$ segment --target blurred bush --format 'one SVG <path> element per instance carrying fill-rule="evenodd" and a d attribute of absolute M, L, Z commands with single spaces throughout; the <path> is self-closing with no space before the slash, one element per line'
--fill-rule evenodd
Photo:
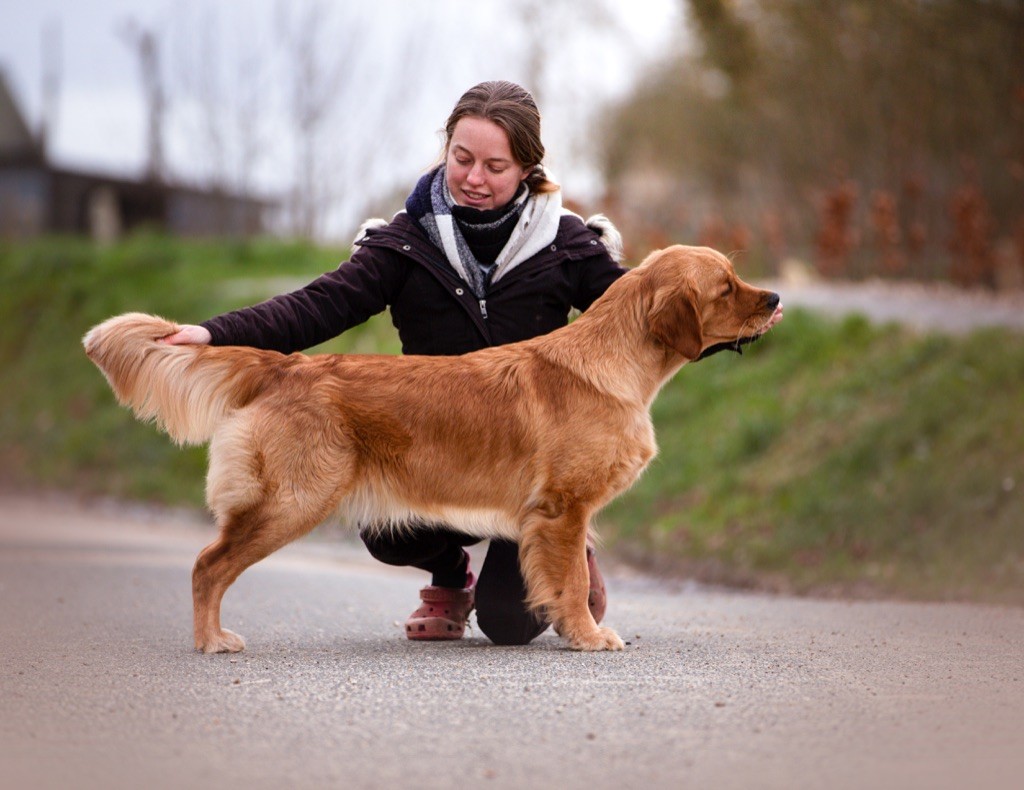
<path fill-rule="evenodd" d="M 740 250 L 747 270 L 771 272 L 786 255 L 816 261 L 822 273 L 831 276 L 951 277 L 962 284 L 1024 283 L 1024 4 L 999 0 L 832 0 L 810 3 L 800 0 L 681 0 L 687 12 L 689 47 L 682 46 L 646 78 L 641 89 L 614 109 L 605 128 L 603 162 L 609 185 L 608 211 L 627 227 L 627 238 L 642 246 L 660 246 L 664 239 L 706 243 L 728 252 Z"/>

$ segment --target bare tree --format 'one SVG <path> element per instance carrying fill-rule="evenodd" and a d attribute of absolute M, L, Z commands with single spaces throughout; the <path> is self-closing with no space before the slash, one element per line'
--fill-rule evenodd
<path fill-rule="evenodd" d="M 292 231 L 300 237 L 313 238 L 320 229 L 326 202 L 323 192 L 324 181 L 317 176 L 322 162 L 321 133 L 338 95 L 347 61 L 354 56 L 350 47 L 338 47 L 335 38 L 335 57 L 328 59 L 325 42 L 330 26 L 330 14 L 325 3 L 315 2 L 298 8 L 280 1 L 276 8 L 278 33 L 287 64 L 287 112 L 294 131 L 295 157 L 290 202 Z"/>
<path fill-rule="evenodd" d="M 594 104 L 591 98 L 593 81 L 586 72 L 594 68 L 593 60 L 579 54 L 610 43 L 605 37 L 614 34 L 616 25 L 606 0 L 597 0 L 587 5 L 585 13 L 581 13 L 579 4 L 573 0 L 518 0 L 512 5 L 523 33 L 524 46 L 520 50 L 525 86 L 530 90 L 547 120 L 569 126 L 567 130 L 568 147 L 558 153 L 566 169 L 579 171 L 593 154 L 591 133 L 588 124 Z"/>
<path fill-rule="evenodd" d="M 191 158 L 200 164 L 193 176 L 212 189 L 251 197 L 255 192 L 255 174 L 266 157 L 266 127 L 269 114 L 269 67 L 260 40 L 247 35 L 234 39 L 226 33 L 216 6 L 205 6 L 198 15 L 185 8 L 178 16 L 178 25 L 173 38 L 176 82 L 173 89 L 181 95 L 178 102 L 179 120 L 191 150 Z"/>
<path fill-rule="evenodd" d="M 291 234 L 312 239 L 347 230 L 386 193 L 393 196 L 398 182 L 408 189 L 410 151 L 409 130 L 438 99 L 435 84 L 445 80 L 444 60 L 435 57 L 437 26 L 451 24 L 425 7 L 395 3 L 369 7 L 309 0 L 278 1 L 270 19 L 251 20 L 266 36 L 225 29 L 226 12 L 216 6 L 190 6 L 182 0 L 173 41 L 175 120 L 191 149 L 189 156 L 207 186 L 252 196 L 257 180 L 256 172 L 277 172 L 285 192 L 284 225 Z M 583 17 L 567 0 L 553 0 L 553 10 L 533 1 L 525 11 L 508 12 L 527 29 L 526 46 L 495 53 L 494 65 L 526 63 L 529 85 L 556 124 L 576 128 L 593 103 L 585 87 L 593 82 L 575 78 L 593 66 L 586 56 L 579 63 L 563 45 L 611 28 L 605 3 Z M 425 165 L 415 153 L 412 167 Z M 582 155 L 581 151 L 562 151 L 563 156 Z"/>
<path fill-rule="evenodd" d="M 138 58 L 147 110 L 147 153 L 146 176 L 151 180 L 162 181 L 167 173 L 164 152 L 164 130 L 167 108 L 166 93 L 159 60 L 159 43 L 156 34 L 151 30 L 144 28 L 133 19 L 128 19 L 120 28 L 120 36 L 125 43 L 133 49 Z"/>
<path fill-rule="evenodd" d="M 359 8 L 346 7 L 346 17 L 339 19 L 325 2 L 314 1 L 303 5 L 278 4 L 277 25 L 283 56 L 286 114 L 291 131 L 294 161 L 290 199 L 291 231 L 304 238 L 320 237 L 330 216 L 361 210 L 378 198 L 373 189 L 382 187 L 382 163 L 396 160 L 418 92 L 429 90 L 428 76 L 417 71 L 425 60 L 427 41 L 414 22 L 396 26 L 379 17 L 373 23 L 359 16 Z"/>
<path fill-rule="evenodd" d="M 43 67 L 42 80 L 42 111 L 38 136 L 40 149 L 45 155 L 49 145 L 55 134 L 58 122 L 59 98 L 62 75 L 62 48 L 61 27 L 59 21 L 50 21 L 43 28 L 41 42 Z"/>
<path fill-rule="evenodd" d="M 246 51 L 241 54 L 237 65 L 234 116 L 234 125 L 237 137 L 236 173 L 233 180 L 235 189 L 242 195 L 253 196 L 256 191 L 256 171 L 265 158 L 267 151 L 267 137 L 264 125 L 269 103 L 268 98 L 269 91 L 265 60 L 259 51 Z"/>
<path fill-rule="evenodd" d="M 216 5 L 204 7 L 202 14 L 197 17 L 189 13 L 183 14 L 180 19 L 183 24 L 182 33 L 175 38 L 175 88 L 182 93 L 177 103 L 179 115 L 186 115 L 183 119 L 187 136 L 203 171 L 202 181 L 211 189 L 221 191 L 228 188 L 230 166 L 227 154 L 228 121 L 230 101 L 222 79 L 223 64 L 222 59 L 228 48 L 223 45 L 223 37 Z"/>

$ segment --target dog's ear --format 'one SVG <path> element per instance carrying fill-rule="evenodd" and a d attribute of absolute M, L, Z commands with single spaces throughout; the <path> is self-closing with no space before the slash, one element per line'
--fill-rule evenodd
<path fill-rule="evenodd" d="M 698 359 L 702 350 L 703 342 L 701 322 L 694 304 L 690 296 L 678 288 L 662 287 L 655 292 L 648 318 L 650 331 L 658 341 L 690 360 Z"/>

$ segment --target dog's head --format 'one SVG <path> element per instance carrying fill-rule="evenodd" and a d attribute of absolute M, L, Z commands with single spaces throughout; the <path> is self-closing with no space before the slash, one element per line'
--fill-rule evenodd
<path fill-rule="evenodd" d="M 756 339 L 782 320 L 783 310 L 778 294 L 751 286 L 737 276 L 729 259 L 712 249 L 677 245 L 652 253 L 637 269 L 646 282 L 649 295 L 647 318 L 649 331 L 661 345 L 691 361 L 728 349 L 740 351 L 742 345 Z"/>

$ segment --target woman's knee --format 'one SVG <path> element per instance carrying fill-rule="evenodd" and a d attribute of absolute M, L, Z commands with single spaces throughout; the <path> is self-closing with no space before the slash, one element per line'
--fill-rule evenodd
<path fill-rule="evenodd" d="M 476 607 L 478 625 L 485 636 L 497 645 L 526 645 L 547 629 L 548 623 L 544 618 L 529 611 L 521 601 L 512 601 L 497 605 L 487 602 L 481 602 L 478 598 Z"/>
<path fill-rule="evenodd" d="M 526 591 L 518 563 L 518 546 L 512 542 L 492 540 L 480 574 L 476 589 L 477 622 L 482 632 L 493 642 L 500 645 L 520 645 L 527 644 L 543 632 L 548 626 L 546 619 L 528 609 L 525 603 Z"/>
<path fill-rule="evenodd" d="M 359 535 L 365 546 L 374 558 L 386 564 L 400 566 L 414 565 L 418 567 L 442 560 L 450 555 L 459 560 L 462 556 L 461 547 L 476 542 L 445 527 L 424 525 L 414 525 L 399 529 L 369 525 L 360 528 Z"/>
<path fill-rule="evenodd" d="M 428 537 L 405 534 L 397 534 L 393 531 L 372 526 L 360 528 L 359 535 L 371 555 L 377 560 L 386 564 L 400 566 L 410 565 L 439 552 L 439 542 Z"/>

